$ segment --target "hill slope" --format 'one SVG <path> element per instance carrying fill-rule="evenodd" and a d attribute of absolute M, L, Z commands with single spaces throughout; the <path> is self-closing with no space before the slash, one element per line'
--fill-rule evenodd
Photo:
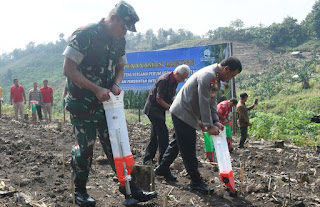
<path fill-rule="evenodd" d="M 62 90 L 64 86 L 64 82 L 65 78 L 62 73 L 63 57 L 61 54 L 63 50 L 61 45 L 59 50 L 37 53 L 33 53 L 10 63 L 0 68 L 0 85 L 3 89 L 5 99 L 8 104 L 9 100 L 9 87 L 13 84 L 12 80 L 16 77 L 25 88 L 26 94 L 32 87 L 33 82 L 38 82 L 38 86 L 41 87 L 44 79 L 49 79 L 49 85 L 53 86 L 55 102 L 54 111 L 57 112 L 62 112 L 60 105 L 62 97 Z M 270 70 L 274 64 L 285 58 L 290 58 L 288 54 L 280 55 L 264 47 L 251 43 L 233 42 L 233 54 L 241 60 L 243 67 L 242 77 L 241 81 L 248 80 L 247 75 L 261 73 Z M 217 44 L 225 41 L 194 40 L 192 41 L 185 41 L 166 48 L 165 49 L 194 46 L 200 45 Z M 307 96 L 317 97 L 320 94 L 312 89 L 308 91 L 298 91 L 296 95 L 300 93 L 307 93 Z M 317 98 L 311 98 L 312 100 L 307 104 L 316 105 Z M 316 113 L 320 113 L 320 109 L 316 108 L 314 112 Z M 252 91 L 251 87 L 240 90 L 245 90 Z M 290 99 L 290 102 L 295 102 L 295 100 Z M 271 102 L 277 105 L 271 98 Z M 307 58 L 310 53 L 306 53 Z M 240 89 L 238 84 L 236 88 Z M 314 85 L 319 86 L 316 84 L 312 84 Z"/>

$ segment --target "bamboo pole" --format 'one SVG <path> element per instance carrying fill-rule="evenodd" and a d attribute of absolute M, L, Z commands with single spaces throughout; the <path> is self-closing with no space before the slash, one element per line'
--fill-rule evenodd
<path fill-rule="evenodd" d="M 18 198 L 17 202 L 19 206 L 20 201 L 21 187 L 21 152 L 19 153 L 19 157 L 18 172 Z"/>
<path fill-rule="evenodd" d="M 289 203 L 291 203 L 291 177 L 289 172 Z"/>
<path fill-rule="evenodd" d="M 75 189 L 73 175 L 73 171 L 71 174 L 71 185 L 72 195 L 73 207 L 75 207 Z"/>
<path fill-rule="evenodd" d="M 244 195 L 243 185 L 244 183 L 244 171 L 242 167 L 242 165 L 240 162 L 240 190 L 242 195 Z"/>
<path fill-rule="evenodd" d="M 154 191 L 155 189 L 154 175 L 155 176 L 154 174 L 152 160 L 150 162 L 150 177 L 151 181 L 150 186 L 150 191 Z"/>
<path fill-rule="evenodd" d="M 166 193 L 164 200 L 164 204 L 163 207 L 168 207 L 168 203 L 169 197 L 171 193 L 174 188 L 173 186 L 167 195 Z"/>
<path fill-rule="evenodd" d="M 63 114 L 63 122 L 65 125 L 66 118 L 65 120 L 66 114 L 66 109 L 64 107 Z"/>
<path fill-rule="evenodd" d="M 36 142 L 36 136 L 34 136 L 34 150 L 35 162 L 37 162 L 37 155 Z"/>
<path fill-rule="evenodd" d="M 65 178 L 65 149 L 63 145 L 63 158 L 62 162 L 63 164 L 62 169 L 63 167 L 63 174 Z"/>

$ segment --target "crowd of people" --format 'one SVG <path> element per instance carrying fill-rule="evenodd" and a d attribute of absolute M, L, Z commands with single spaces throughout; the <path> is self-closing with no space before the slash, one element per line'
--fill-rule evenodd
<path fill-rule="evenodd" d="M 44 113 L 44 118 L 46 122 L 51 122 L 52 120 L 53 95 L 53 91 L 52 87 L 48 86 L 48 80 L 43 80 L 43 86 L 39 90 L 36 82 L 33 83 L 33 88 L 29 90 L 28 95 L 28 107 L 31 108 L 31 103 L 35 103 L 38 117 L 41 122 L 43 119 L 42 113 L 42 109 Z M 27 103 L 27 100 L 24 87 L 19 84 L 18 78 L 13 80 L 14 85 L 11 86 L 10 91 L 10 104 L 13 105 L 14 115 L 15 120 L 19 121 L 19 113 L 20 115 L 20 120 L 23 121 L 24 119 L 24 107 Z M 2 92 L 2 87 L 1 90 L 1 101 L 3 101 Z"/>

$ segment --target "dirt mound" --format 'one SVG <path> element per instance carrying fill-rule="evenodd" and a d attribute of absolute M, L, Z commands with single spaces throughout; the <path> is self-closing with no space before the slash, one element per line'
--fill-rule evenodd
<path fill-rule="evenodd" d="M 137 206 L 163 206 L 166 195 L 170 192 L 169 201 L 169 206 L 211 206 L 236 207 L 261 206 L 265 207 L 280 206 L 320 206 L 320 184 L 319 174 L 320 162 L 314 149 L 306 149 L 287 145 L 283 148 L 275 148 L 272 143 L 250 141 L 246 149 L 242 150 L 236 149 L 236 143 L 234 143 L 235 151 L 231 154 L 236 184 L 239 193 L 238 197 L 233 198 L 224 195 L 224 187 L 218 178 L 219 174 L 217 166 L 207 162 L 205 157 L 203 141 L 200 134 L 198 134 L 197 152 L 199 163 L 199 169 L 205 181 L 215 188 L 215 193 L 210 196 L 187 191 L 186 187 L 190 181 L 184 167 L 180 155 L 172 166 L 172 172 L 178 176 L 178 183 L 168 183 L 160 178 L 156 178 L 156 189 L 159 194 L 158 199 Z M 0 120 L 0 184 L 0 191 L 2 195 L 1 186 L 5 185 L 20 191 L 31 198 L 34 202 L 41 203 L 54 207 L 63 206 L 72 206 L 70 179 L 70 152 L 74 139 L 72 135 L 72 128 L 70 124 L 63 125 L 62 132 L 58 123 L 33 125 L 28 123 L 21 123 L 13 121 L 9 117 L 5 117 Z M 118 184 L 113 181 L 114 174 L 111 169 L 99 143 L 95 147 L 94 159 L 87 191 L 97 200 L 97 206 L 121 206 L 124 198 L 118 191 Z M 136 162 L 141 164 L 145 149 L 150 133 L 150 126 L 139 124 L 129 125 L 128 129 Z M 12 207 L 21 206 L 30 206 L 21 197 L 17 198 L 14 193 L 9 193 L 0 197 L 0 206 Z M 240 187 L 240 165 L 243 172 L 244 181 Z"/>

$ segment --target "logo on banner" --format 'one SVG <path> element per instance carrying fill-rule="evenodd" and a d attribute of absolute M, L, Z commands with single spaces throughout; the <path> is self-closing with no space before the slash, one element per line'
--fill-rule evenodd
<path fill-rule="evenodd" d="M 204 49 L 203 56 L 200 60 L 203 61 L 207 61 L 214 62 L 215 58 L 214 59 L 214 54 L 210 49 L 206 49 L 205 51 Z"/>

